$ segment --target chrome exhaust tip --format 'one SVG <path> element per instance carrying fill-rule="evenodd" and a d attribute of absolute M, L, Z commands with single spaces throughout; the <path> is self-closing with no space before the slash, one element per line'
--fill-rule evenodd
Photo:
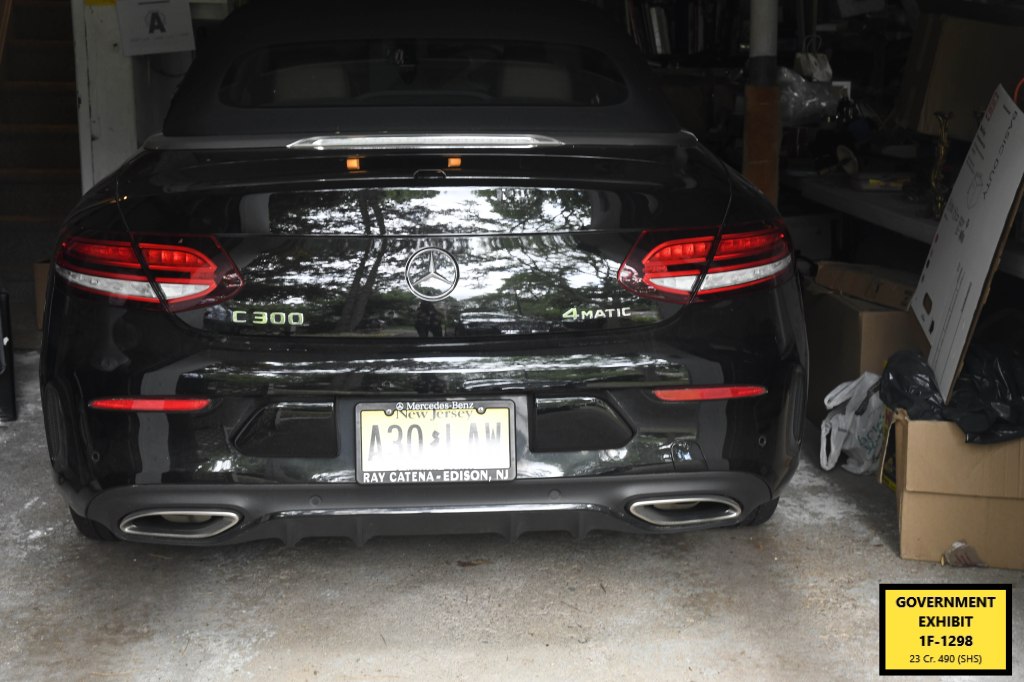
<path fill-rule="evenodd" d="M 242 517 L 234 511 L 218 510 L 207 510 L 159 509 L 136 512 L 125 517 L 119 525 L 121 532 L 127 535 L 154 538 L 197 540 L 207 539 L 221 534 L 238 524 Z"/>
<path fill-rule="evenodd" d="M 736 500 L 726 497 L 710 495 L 706 496 L 660 498 L 635 501 L 628 506 L 629 513 L 650 524 L 667 527 L 675 527 L 705 524 L 738 519 L 742 512 L 742 506 Z"/>

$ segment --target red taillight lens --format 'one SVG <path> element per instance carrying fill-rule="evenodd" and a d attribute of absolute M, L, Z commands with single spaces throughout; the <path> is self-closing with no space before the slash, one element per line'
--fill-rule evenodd
<path fill-rule="evenodd" d="M 142 251 L 144 260 L 151 269 L 205 275 L 211 275 L 216 270 L 216 266 L 211 259 L 195 250 L 187 247 L 171 247 L 144 243 L 139 245 Z"/>
<path fill-rule="evenodd" d="M 175 310 L 211 305 L 234 295 L 242 285 L 242 279 L 234 264 L 217 239 L 211 236 L 179 236 L 145 235 L 140 239 L 139 250 L 162 295 Z M 55 259 L 56 273 L 77 287 L 119 299 L 157 303 L 160 299 L 145 273 L 136 251 L 128 241 L 72 237 L 62 243 Z"/>
<path fill-rule="evenodd" d="M 792 260 L 787 234 L 780 224 L 754 228 L 731 228 L 723 230 L 716 244 L 716 236 L 708 231 L 672 239 L 673 232 L 649 231 L 642 234 L 619 271 L 619 281 L 627 289 L 641 296 L 677 302 L 686 302 L 692 297 L 729 291 L 761 284 L 780 278 L 789 271 Z"/>
<path fill-rule="evenodd" d="M 125 242 L 118 242 L 72 238 L 63 244 L 62 255 L 99 265 L 133 269 L 140 269 L 139 262 L 131 245 Z"/>
<path fill-rule="evenodd" d="M 755 397 L 765 395 L 767 391 L 766 387 L 751 385 L 735 385 L 731 386 L 692 387 L 669 389 L 657 389 L 653 391 L 654 395 L 661 400 L 668 402 L 679 402 L 700 401 Z"/>
<path fill-rule="evenodd" d="M 648 275 L 667 273 L 674 267 L 688 265 L 705 265 L 713 243 L 713 237 L 707 236 L 669 241 L 653 249 L 643 260 Z"/>
<path fill-rule="evenodd" d="M 196 412 L 207 408 L 212 401 L 208 398 L 143 398 L 117 397 L 91 400 L 88 406 L 93 409 L 111 411 L 156 412 Z"/>

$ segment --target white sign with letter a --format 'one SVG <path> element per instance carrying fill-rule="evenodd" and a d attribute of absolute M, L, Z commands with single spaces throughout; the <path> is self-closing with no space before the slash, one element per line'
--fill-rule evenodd
<path fill-rule="evenodd" d="M 195 49 L 192 21 L 188 0 L 118 0 L 116 6 L 121 37 L 122 53 L 127 56 L 161 53 L 191 51 Z"/>

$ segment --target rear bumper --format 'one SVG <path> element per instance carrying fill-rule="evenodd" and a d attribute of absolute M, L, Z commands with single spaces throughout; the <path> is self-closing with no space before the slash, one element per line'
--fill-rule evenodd
<path fill-rule="evenodd" d="M 125 539 L 200 545 L 275 538 L 289 543 L 313 536 L 342 536 L 360 542 L 377 535 L 496 533 L 514 537 L 524 532 L 562 530 L 581 536 L 593 530 L 660 533 L 735 524 L 779 494 L 797 466 L 804 401 L 806 351 L 798 290 L 792 281 L 773 288 L 697 307 L 646 330 L 460 343 L 363 344 L 213 340 L 184 331 L 165 314 L 111 306 L 59 291 L 52 302 L 62 313 L 51 315 L 40 368 L 51 460 L 58 484 L 73 510 Z M 508 482 L 374 486 L 356 485 L 356 409 L 360 403 L 408 399 L 516 400 L 517 438 L 516 480 Z M 169 538 L 126 534 L 120 527 L 129 515 L 159 511 L 178 516 L 193 510 L 227 514 L 238 521 L 207 537 Z M 632 500 L 717 497 L 735 501 L 736 514 L 675 526 L 657 525 L 627 511 Z M 87 408 L 93 397 L 132 396 L 211 396 L 215 405 L 199 413 L 118 413 Z M 674 403 L 654 399 L 652 387 L 762 385 L 769 392 L 756 398 Z M 599 431 L 597 415 L 586 400 L 603 402 L 628 428 Z M 283 407 L 308 406 L 299 422 Z M 663 521 L 655 509 L 646 518 Z"/>
<path fill-rule="evenodd" d="M 540 531 L 564 531 L 580 537 L 597 530 L 656 534 L 735 525 L 772 497 L 770 488 L 756 476 L 739 472 L 709 472 L 703 473 L 640 475 L 567 479 L 519 480 L 505 483 L 389 486 L 331 485 L 168 485 L 127 486 L 104 491 L 91 500 L 84 515 L 108 528 L 119 538 L 166 544 L 219 545 L 274 538 L 290 545 L 306 537 L 346 537 L 360 544 L 375 536 L 398 535 L 494 533 L 513 539 L 524 533 Z M 150 534 L 125 532 L 124 520 L 147 510 L 181 514 L 204 511 L 234 512 L 239 522 L 211 537 L 165 536 L 166 525 Z M 628 510 L 634 503 L 646 500 L 680 498 L 731 501 L 739 513 L 722 515 L 720 505 L 700 505 L 662 518 L 680 524 L 662 525 L 646 522 Z"/>

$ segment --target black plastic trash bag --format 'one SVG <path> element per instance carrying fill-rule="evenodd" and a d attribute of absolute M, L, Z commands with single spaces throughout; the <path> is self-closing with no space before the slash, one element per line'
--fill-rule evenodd
<path fill-rule="evenodd" d="M 944 405 L 932 372 L 924 358 L 915 351 L 900 351 L 889 359 L 880 381 L 880 397 L 887 406 L 894 409 L 903 408 L 911 419 L 954 421 L 966 433 L 968 443 L 993 443 L 1024 437 L 1024 360 L 1020 351 L 1003 345 L 974 343 L 969 348 L 962 371 L 955 385 L 949 405 Z"/>
<path fill-rule="evenodd" d="M 934 374 L 922 355 L 915 351 L 900 351 L 889 357 L 880 380 L 880 397 L 885 404 L 892 409 L 904 409 L 912 420 L 943 420 L 944 404 L 934 378 Z"/>
<path fill-rule="evenodd" d="M 945 418 L 956 422 L 967 435 L 967 441 L 974 443 L 993 443 L 1024 437 L 1024 360 L 1019 352 L 1004 345 L 975 343 L 970 347 L 961 373 L 954 387 L 950 402 L 944 412 Z"/>

